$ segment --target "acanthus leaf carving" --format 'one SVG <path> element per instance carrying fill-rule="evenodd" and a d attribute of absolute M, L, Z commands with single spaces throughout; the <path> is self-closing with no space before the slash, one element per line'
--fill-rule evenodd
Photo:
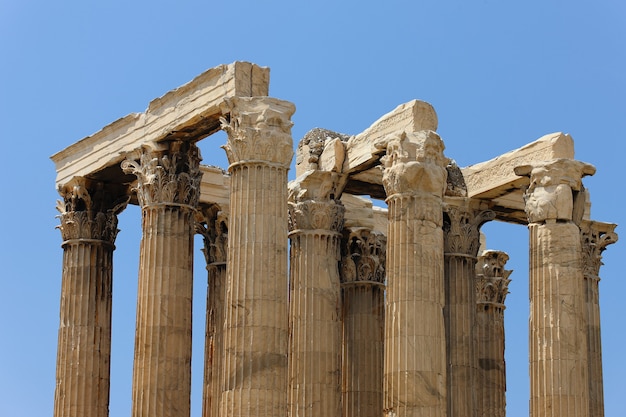
<path fill-rule="evenodd" d="M 154 204 L 176 204 L 194 207 L 198 204 L 200 193 L 200 184 L 202 176 L 199 165 L 201 159 L 199 150 L 195 144 L 181 141 L 174 141 L 169 144 L 169 150 L 165 152 L 161 151 L 153 151 L 147 147 L 143 148 L 139 161 L 128 159 L 124 160 L 121 166 L 123 171 L 128 174 L 134 174 L 137 178 L 137 185 L 132 190 L 136 191 L 139 204 L 143 207 Z"/>
<path fill-rule="evenodd" d="M 581 229 L 582 262 L 583 274 L 586 279 L 599 279 L 600 269 L 602 265 L 602 253 L 608 245 L 615 243 L 618 239 L 618 235 L 614 231 L 616 224 L 605 225 L 605 227 L 599 227 L 597 223 L 593 222 L 586 222 Z"/>
<path fill-rule="evenodd" d="M 57 201 L 57 209 L 60 213 L 59 217 L 61 221 L 59 227 L 64 241 L 79 239 L 89 239 L 98 240 L 113 244 L 119 231 L 117 227 L 118 221 L 117 216 L 126 206 L 129 200 L 128 191 L 126 186 L 117 185 L 88 180 L 84 178 L 77 178 L 71 183 L 59 188 L 59 194 L 63 197 L 63 201 Z"/>
<path fill-rule="evenodd" d="M 478 258 L 476 269 L 476 292 L 478 304 L 492 304 L 500 307 L 504 307 L 506 296 L 509 293 L 508 286 L 511 280 L 509 278 L 512 272 L 511 270 L 505 270 L 504 267 L 510 257 L 503 251 L 486 250 Z"/>
<path fill-rule="evenodd" d="M 196 217 L 196 232 L 202 236 L 204 241 L 204 247 L 202 249 L 207 265 L 216 264 L 225 264 L 227 259 L 228 231 L 228 214 L 226 208 L 222 208 L 216 204 L 208 204 L 202 206 L 198 211 Z"/>
<path fill-rule="evenodd" d="M 291 128 L 293 124 L 290 119 L 295 111 L 295 106 L 289 102 L 267 97 L 233 97 L 224 101 L 221 111 L 229 116 L 220 118 L 221 126 L 228 136 L 227 144 L 221 146 L 226 152 L 230 164 L 248 161 L 264 161 L 288 167 L 293 157 L 293 141 L 291 135 Z"/>
<path fill-rule="evenodd" d="M 474 257 L 477 255 L 480 245 L 480 227 L 488 221 L 495 219 L 495 213 L 491 210 L 477 210 L 467 207 L 457 206 L 453 204 L 447 204 L 445 208 L 446 215 L 444 218 L 443 228 L 444 232 L 444 247 L 446 253 L 455 254 L 463 254 Z"/>
<path fill-rule="evenodd" d="M 341 277 L 342 282 L 347 283 L 360 281 L 373 282 L 384 284 L 386 275 L 385 267 L 386 263 L 386 236 L 382 233 L 364 228 L 345 229 L 341 247 L 341 261 L 340 265 Z"/>

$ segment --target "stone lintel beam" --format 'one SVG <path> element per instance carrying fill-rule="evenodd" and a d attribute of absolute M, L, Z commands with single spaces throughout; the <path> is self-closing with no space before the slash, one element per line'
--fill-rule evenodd
<path fill-rule="evenodd" d="M 499 220 L 522 224 L 527 224 L 527 217 L 524 211 L 525 207 L 523 196 L 523 190 L 529 183 L 528 178 L 517 176 L 514 171 L 515 166 L 528 165 L 559 158 L 574 159 L 574 145 L 571 136 L 560 132 L 545 135 L 533 142 L 515 150 L 506 153 L 488 161 L 461 168 L 467 189 L 467 197 L 489 200 L 491 204 L 490 208 L 495 211 Z"/>
<path fill-rule="evenodd" d="M 385 154 L 386 144 L 382 142 L 386 137 L 392 134 L 410 133 L 422 130 L 436 130 L 438 124 L 436 112 L 430 104 L 419 100 L 413 100 L 397 107 L 374 122 L 369 128 L 354 136 L 349 136 L 322 129 L 315 129 L 308 133 L 298 147 L 296 171 L 298 176 L 310 169 L 342 173 L 345 177 L 346 186 L 345 190 L 357 194 L 368 194 L 381 199 L 386 198 L 382 185 L 382 171 L 372 168 L 379 164 L 380 158 Z"/>
<path fill-rule="evenodd" d="M 55 164 L 57 173 L 56 183 L 57 187 L 66 183 L 76 176 L 101 176 L 109 180 L 123 176 L 119 164 L 127 155 L 139 151 L 142 145 L 149 145 L 155 149 L 159 148 L 159 142 L 172 139 L 199 140 L 221 129 L 219 118 L 223 115 L 220 106 L 226 98 L 241 96 L 267 96 L 269 87 L 269 69 L 245 62 L 237 62 L 227 65 L 220 65 L 201 74 L 188 83 L 167 93 L 163 96 L 152 101 L 145 112 L 130 114 L 106 126 L 102 130 L 75 143 L 50 157 Z"/>
<path fill-rule="evenodd" d="M 373 206 L 372 201 L 367 198 L 346 193 L 342 193 L 341 200 L 345 208 L 344 223 L 344 228 L 366 228 L 387 235 L 387 218 L 388 216 L 387 209 L 379 207 Z"/>
<path fill-rule="evenodd" d="M 204 166 L 200 165 L 200 170 L 202 173 L 199 202 L 201 204 L 215 203 L 221 207 L 228 206 L 230 199 L 230 181 L 231 177 L 225 171 L 218 167 L 212 166 Z"/>

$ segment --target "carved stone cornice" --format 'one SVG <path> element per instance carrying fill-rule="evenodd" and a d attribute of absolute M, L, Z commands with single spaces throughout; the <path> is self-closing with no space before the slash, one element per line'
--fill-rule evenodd
<path fill-rule="evenodd" d="M 208 267 L 212 265 L 225 265 L 227 257 L 228 231 L 228 217 L 227 208 L 214 204 L 201 205 L 196 215 L 196 232 L 202 236 L 204 241 L 204 248 L 201 249 L 204 255 Z"/>
<path fill-rule="evenodd" d="M 585 279 L 592 279 L 599 280 L 599 272 L 602 265 L 602 253 L 608 245 L 615 243 L 618 239 L 618 235 L 614 231 L 616 224 L 602 224 L 591 221 L 589 222 L 583 222 L 581 229 L 582 257 L 583 274 Z"/>
<path fill-rule="evenodd" d="M 391 197 L 396 194 L 415 193 L 426 193 L 441 198 L 444 194 L 447 187 L 447 172 L 446 168 L 447 160 L 443 154 L 444 146 L 443 142 L 435 132 L 426 130 L 416 132 L 395 134 L 389 136 L 375 145 L 379 148 L 386 149 L 386 155 L 381 160 L 383 167 L 383 183 L 387 196 Z"/>
<path fill-rule="evenodd" d="M 478 304 L 492 304 L 503 308 L 506 297 L 510 281 L 509 277 L 512 272 L 511 270 L 505 270 L 504 267 L 509 258 L 505 252 L 499 251 L 489 250 L 483 252 L 478 258 L 476 269 L 477 273 L 476 278 L 476 291 Z"/>
<path fill-rule="evenodd" d="M 126 206 L 129 200 L 127 186 L 107 184 L 101 182 L 91 181 L 80 177 L 75 179 L 69 184 L 58 188 L 59 193 L 64 200 L 57 200 L 57 209 L 60 213 L 59 217 L 61 221 L 59 227 L 64 242 L 78 239 L 102 241 L 112 245 L 119 231 L 117 227 L 118 221 L 117 216 Z"/>
<path fill-rule="evenodd" d="M 288 169 L 293 157 L 293 142 L 291 134 L 291 128 L 293 124 L 290 119 L 295 111 L 295 106 L 289 102 L 267 97 L 233 97 L 225 100 L 221 107 L 223 114 L 229 114 L 228 118 L 220 118 L 222 128 L 228 135 L 227 143 L 222 146 L 226 152 L 230 165 L 250 161 L 272 163 Z"/>
<path fill-rule="evenodd" d="M 524 194 L 526 212 L 530 223 L 542 223 L 548 221 L 572 221 L 576 224 L 580 224 L 584 213 L 585 199 L 585 192 L 582 182 L 582 177 L 595 174 L 595 167 L 583 162 L 570 159 L 553 159 L 553 160 L 531 165 L 518 166 L 514 169 L 516 175 L 530 177 L 530 183 Z"/>
<path fill-rule="evenodd" d="M 137 178 L 137 183 L 133 190 L 137 192 L 138 201 L 141 207 L 153 205 L 182 205 L 194 208 L 198 205 L 200 193 L 200 184 L 202 176 L 199 165 L 201 159 L 199 150 L 194 143 L 180 141 L 169 142 L 169 149 L 165 151 L 154 151 L 146 147 L 143 148 L 139 161 L 128 159 L 122 162 L 122 170 L 127 174 L 134 174 Z"/>
<path fill-rule="evenodd" d="M 443 225 L 444 235 L 444 252 L 448 255 L 462 255 L 472 257 L 476 257 L 480 246 L 480 229 L 482 225 L 488 221 L 495 219 L 495 212 L 488 210 L 479 210 L 466 206 L 462 206 L 451 204 L 445 204 L 444 209 L 445 213 Z"/>
<path fill-rule="evenodd" d="M 386 275 L 385 269 L 386 261 L 386 246 L 387 240 L 385 235 L 379 232 L 364 228 L 352 228 L 344 230 L 344 235 L 341 247 L 341 260 L 340 267 L 342 284 L 351 283 L 366 282 L 384 284 Z"/>

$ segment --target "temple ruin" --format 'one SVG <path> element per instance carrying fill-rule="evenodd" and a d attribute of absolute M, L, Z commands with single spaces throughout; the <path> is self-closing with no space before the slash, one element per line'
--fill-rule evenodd
<path fill-rule="evenodd" d="M 575 160 L 572 137 L 556 132 L 494 159 L 462 169 L 444 154 L 433 107 L 419 99 L 398 106 L 359 134 L 349 136 L 322 129 L 311 130 L 295 147 L 296 180 L 287 181 L 295 149 L 291 134 L 294 104 L 269 97 L 269 69 L 240 61 L 210 69 L 187 84 L 152 101 L 144 113 L 127 115 L 52 156 L 56 165 L 63 261 L 54 417 L 108 417 L 113 257 L 118 215 L 129 203 L 141 206 L 142 224 L 132 394 L 132 417 L 190 417 L 192 288 L 195 233 L 203 235 L 208 285 L 202 417 L 415 417 L 419 416 L 476 417 L 505 415 L 504 313 L 510 271 L 505 270 L 508 254 L 481 246 L 481 225 L 495 220 L 528 226 L 529 232 L 530 319 L 529 326 L 530 415 L 534 417 L 597 417 L 604 416 L 598 294 L 602 250 L 617 240 L 615 225 L 589 219 L 589 197 L 581 178 L 595 173 L 594 166 Z M 227 170 L 203 165 L 196 143 L 220 130 L 226 131 Z M 371 199 L 385 200 L 387 208 L 374 207 Z"/>

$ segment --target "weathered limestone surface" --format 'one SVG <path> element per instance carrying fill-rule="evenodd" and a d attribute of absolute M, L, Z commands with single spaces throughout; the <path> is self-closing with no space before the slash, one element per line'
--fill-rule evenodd
<path fill-rule="evenodd" d="M 380 417 L 383 409 L 383 358 L 385 270 L 386 254 L 386 237 L 382 233 L 363 227 L 353 227 L 344 231 L 342 246 L 341 275 L 343 302 L 343 363 L 342 367 L 343 417 Z"/>
<path fill-rule="evenodd" d="M 229 65 L 222 65 L 211 69 L 203 73 L 190 82 L 152 101 L 145 112 L 130 114 L 108 125 L 100 131 L 77 142 L 51 157 L 56 166 L 57 176 L 56 182 L 58 186 L 65 184 L 74 177 L 100 175 L 105 180 L 118 179 L 122 174 L 119 170 L 119 165 L 125 158 L 126 154 L 138 154 L 144 145 L 157 149 L 161 142 L 175 139 L 198 140 L 215 132 L 220 128 L 219 119 L 222 115 L 221 105 L 230 97 L 257 96 L 267 96 L 269 87 L 269 69 L 245 62 L 236 62 Z"/>
<path fill-rule="evenodd" d="M 531 390 L 530 406 L 531 416 L 551 416 L 568 417 L 589 415 L 589 393 L 586 308 L 582 264 L 582 252 L 579 225 L 583 215 L 579 206 L 584 205 L 585 194 L 581 179 L 585 175 L 593 174 L 595 170 L 591 165 L 569 159 L 556 159 L 542 163 L 515 168 L 516 174 L 530 176 L 530 184 L 525 196 L 530 235 L 530 269 L 529 273 L 530 291 L 530 368 Z"/>
<path fill-rule="evenodd" d="M 204 246 L 202 250 L 207 264 L 206 268 L 208 273 L 205 330 L 204 368 L 202 417 L 219 416 L 219 400 L 221 393 L 220 383 L 223 373 L 223 332 L 225 300 L 228 232 L 228 207 L 215 204 L 202 206 L 196 224 L 197 232 L 204 237 Z"/>
<path fill-rule="evenodd" d="M 117 215 L 126 206 L 125 187 L 109 187 L 80 178 L 72 184 L 59 189 L 64 201 L 58 203 L 61 221 L 60 228 L 63 240 L 63 269 L 57 359 L 54 417 L 80 417 L 84 416 L 107 417 L 109 404 L 111 328 L 112 278 L 112 262 L 114 243 L 117 233 Z"/>
<path fill-rule="evenodd" d="M 337 175 L 330 172 L 308 171 L 290 184 L 289 211 L 291 248 L 290 319 L 289 376 L 288 396 L 289 410 L 288 415 L 306 417 L 341 416 L 341 348 L 342 344 L 341 291 L 338 266 L 340 254 L 340 245 L 344 206 L 333 198 L 337 193 Z"/>
<path fill-rule="evenodd" d="M 389 417 L 446 416 L 446 344 L 443 312 L 444 302 L 443 238 L 442 221 L 442 200 L 446 185 L 445 159 L 443 155 L 443 142 L 432 130 L 388 136 L 386 155 L 383 160 L 384 166 L 383 181 L 388 197 L 389 215 L 387 261 L 388 280 L 385 310 L 384 414 Z"/>
<path fill-rule="evenodd" d="M 138 295 L 132 416 L 188 416 L 190 405 L 192 272 L 194 231 L 204 236 L 208 275 L 203 400 L 203 417 L 314 417 L 504 416 L 505 388 L 503 311 L 509 272 L 503 270 L 506 254 L 486 251 L 475 271 L 480 225 L 489 219 L 528 225 L 530 233 L 530 359 L 532 416 L 603 416 L 598 279 L 602 251 L 617 239 L 613 225 L 589 220 L 590 201 L 580 179 L 595 169 L 575 160 L 571 137 L 557 132 L 495 159 L 462 169 L 443 155 L 443 143 L 436 133 L 437 117 L 431 105 L 417 99 L 401 105 L 353 137 L 316 127 L 298 144 L 295 180 L 288 191 L 287 174 L 293 154 L 290 119 L 295 110 L 293 104 L 267 97 L 269 69 L 240 62 L 211 69 L 187 84 L 151 102 L 145 113 L 128 115 L 53 156 L 63 203 L 60 207 L 64 257 L 54 417 L 108 416 L 112 259 L 118 212 L 128 203 L 142 206 L 142 237 Z M 196 142 L 221 129 L 227 132 L 228 173 L 218 167 L 200 167 Z M 287 270 L 288 225 L 291 229 L 291 276 Z M 388 209 L 380 208 L 361 196 L 387 201 Z"/>
<path fill-rule="evenodd" d="M 270 98 L 250 98 L 237 98 L 227 101 L 223 112 L 230 115 L 229 119 L 222 119 L 223 128 L 228 134 L 228 143 L 224 146 L 230 163 L 229 171 L 231 175 L 228 255 L 228 259 L 236 260 L 227 269 L 224 335 L 224 374 L 221 383 L 220 416 L 255 416 L 266 417 L 282 415 L 287 411 L 288 291 L 287 256 L 287 173 L 293 154 L 290 118 L 296 108 L 290 103 Z"/>
<path fill-rule="evenodd" d="M 140 259 L 134 367 L 132 417 L 182 417 L 190 415 L 191 365 L 191 341 L 194 217 L 198 201 L 201 176 L 199 168 L 200 155 L 196 146 L 187 142 L 176 141 L 170 143 L 166 152 L 154 152 L 146 148 L 138 161 L 126 160 L 121 168 L 137 177 L 136 193 L 142 212 L 142 237 L 140 249 Z"/>
<path fill-rule="evenodd" d="M 505 301 L 510 281 L 509 277 L 512 271 L 503 269 L 509 257 L 502 251 L 485 250 L 478 258 L 476 274 L 476 312 L 475 343 L 478 366 L 475 376 L 477 417 L 506 417 L 506 370 L 504 354 L 505 348 L 504 315 Z"/>
<path fill-rule="evenodd" d="M 467 198 L 461 197 L 446 197 L 443 227 L 444 235 L 444 254 L 445 304 L 444 311 L 446 334 L 447 372 L 447 416 L 467 417 L 476 414 L 475 391 L 476 354 L 474 347 L 474 334 L 476 313 L 475 276 L 476 258 L 480 245 L 480 227 L 486 222 L 495 218 L 495 212 L 483 210 Z"/>
<path fill-rule="evenodd" d="M 581 227 L 581 239 L 583 262 L 583 271 L 585 287 L 585 301 L 586 305 L 588 364 L 590 417 L 604 417 L 604 406 L 600 320 L 599 290 L 600 272 L 602 253 L 607 246 L 617 241 L 617 235 L 614 231 L 616 225 L 597 222 L 584 221 Z"/>

